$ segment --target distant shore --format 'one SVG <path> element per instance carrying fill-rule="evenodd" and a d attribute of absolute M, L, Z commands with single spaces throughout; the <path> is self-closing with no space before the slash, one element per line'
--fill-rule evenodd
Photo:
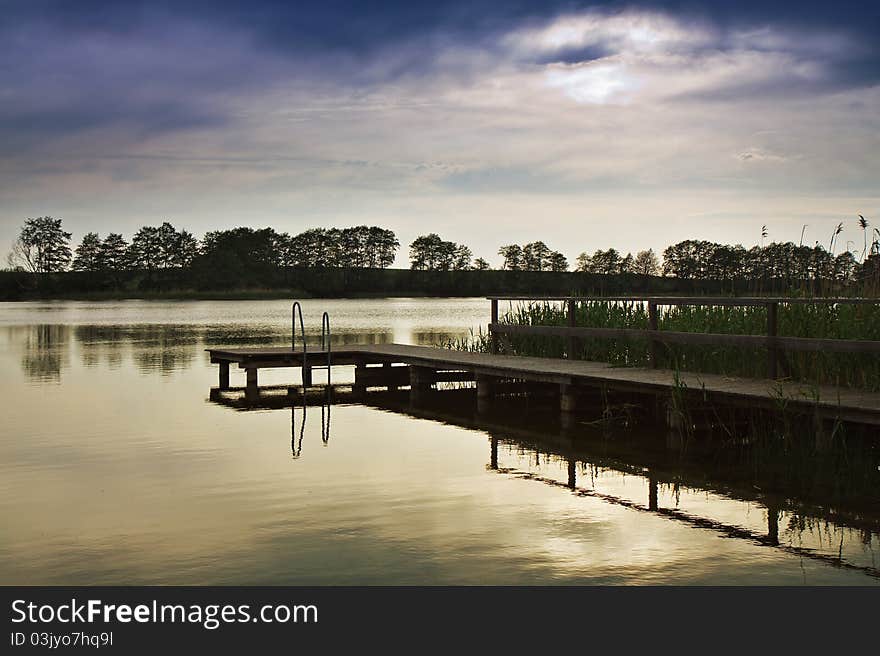
<path fill-rule="evenodd" d="M 445 298 L 454 297 L 463 298 L 482 297 L 482 295 L 447 295 L 427 294 L 419 292 L 404 292 L 391 294 L 362 292 L 339 295 L 315 294 L 295 289 L 244 289 L 215 291 L 192 290 L 144 291 L 139 292 L 115 291 L 75 292 L 60 294 L 54 294 L 50 296 L 36 294 L 22 295 L 15 298 L 0 298 L 4 302 L 63 301 L 103 301 L 148 300 L 261 300 L 327 298 L 349 298 L 353 299 L 410 297 L 419 298 Z"/>
<path fill-rule="evenodd" d="M 174 300 L 249 300 L 291 298 L 484 297 L 491 295 L 564 295 L 713 294 L 718 295 L 785 294 L 793 288 L 809 292 L 809 283 L 787 280 L 771 280 L 758 282 L 742 280 L 694 280 L 671 277 L 628 274 L 611 275 L 573 272 L 490 270 L 435 271 L 431 270 L 347 268 L 275 268 L 264 271 L 258 278 L 245 280 L 229 271 L 217 270 L 208 277 L 197 275 L 189 269 L 170 269 L 105 273 L 69 272 L 46 274 L 0 271 L 0 297 L 2 301 L 163 299 Z"/>

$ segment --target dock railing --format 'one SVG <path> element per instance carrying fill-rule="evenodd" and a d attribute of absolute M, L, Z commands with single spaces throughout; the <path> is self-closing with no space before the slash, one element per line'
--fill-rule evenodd
<path fill-rule="evenodd" d="M 767 378 L 779 378 L 778 365 L 784 351 L 814 351 L 880 355 L 880 340 L 867 340 L 778 336 L 778 309 L 781 304 L 855 304 L 880 305 L 880 299 L 874 298 L 704 297 L 620 296 L 490 296 L 491 316 L 489 327 L 490 348 L 493 354 L 499 352 L 499 337 L 521 335 L 567 338 L 566 358 L 577 358 L 579 354 L 578 340 L 582 338 L 647 339 L 649 344 L 649 362 L 657 369 L 661 345 L 672 344 L 731 346 L 768 349 Z M 763 307 L 767 310 L 766 335 L 755 335 L 716 333 L 700 333 L 660 330 L 658 307 L 684 305 L 701 306 Z M 617 328 L 578 326 L 576 322 L 577 304 L 587 302 L 630 302 L 647 304 L 648 320 L 644 328 Z M 543 303 L 541 302 L 562 302 L 566 305 L 567 326 L 519 325 L 499 323 L 499 301 Z"/>

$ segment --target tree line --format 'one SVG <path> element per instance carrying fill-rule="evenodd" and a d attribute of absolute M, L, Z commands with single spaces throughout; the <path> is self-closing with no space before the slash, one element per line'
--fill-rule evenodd
<path fill-rule="evenodd" d="M 232 282 L 237 278 L 245 282 L 259 277 L 258 273 L 281 268 L 389 268 L 393 263 L 400 245 L 394 231 L 367 225 L 344 228 L 313 228 L 292 236 L 270 228 L 258 229 L 243 227 L 207 232 L 201 240 L 167 222 L 140 228 L 129 242 L 119 233 L 108 233 L 103 239 L 95 232 L 86 233 L 75 249 L 71 249 L 72 234 L 64 230 L 61 219 L 48 217 L 27 218 L 8 258 L 11 269 L 47 273 L 69 270 L 85 272 L 155 271 L 165 269 L 191 269 L 206 276 L 221 275 Z M 844 225 L 836 226 L 827 249 L 817 242 L 812 246 L 784 242 L 764 244 L 766 225 L 762 231 L 762 244 L 750 248 L 699 240 L 685 240 L 664 249 L 661 259 L 650 249 L 624 255 L 613 248 L 581 253 L 576 259 L 575 272 L 610 275 L 629 274 L 673 277 L 688 280 L 747 280 L 832 281 L 845 283 L 880 276 L 880 230 L 871 227 L 861 215 L 858 223 L 864 234 L 862 253 L 845 250 L 835 255 L 835 242 Z M 418 237 L 408 246 L 412 270 L 462 271 L 490 269 L 488 261 L 474 257 L 470 248 L 432 233 Z M 499 248 L 503 270 L 565 272 L 570 268 L 566 257 L 539 240 L 522 245 L 510 244 Z"/>
<path fill-rule="evenodd" d="M 61 220 L 51 217 L 27 218 L 7 260 L 11 268 L 39 273 L 50 273 L 71 270 L 89 272 L 186 268 L 197 266 L 225 266 L 235 268 L 274 267 L 354 267 L 387 268 L 394 262 L 399 243 L 393 231 L 374 226 L 359 226 L 342 229 L 310 229 L 296 235 L 276 232 L 273 228 L 255 229 L 245 227 L 207 232 L 201 241 L 185 230 L 179 230 L 167 221 L 158 226 L 144 226 L 137 231 L 129 242 L 119 233 L 110 233 L 102 239 L 97 233 L 88 232 L 72 252 L 70 246 L 72 234 L 63 230 Z"/>

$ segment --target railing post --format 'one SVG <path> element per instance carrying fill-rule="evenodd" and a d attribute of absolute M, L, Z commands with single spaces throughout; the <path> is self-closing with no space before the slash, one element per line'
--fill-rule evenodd
<path fill-rule="evenodd" d="M 778 326 L 778 302 L 769 302 L 767 305 L 767 330 L 768 342 L 777 336 Z M 777 365 L 779 356 L 777 346 L 768 344 L 768 377 L 771 379 L 776 379 L 778 375 Z"/>
<path fill-rule="evenodd" d="M 579 341 L 573 334 L 568 339 L 567 355 L 569 359 L 580 359 L 579 346 L 580 346 Z M 576 301 L 570 298 L 567 302 L 567 310 L 568 326 L 572 328 L 576 327 Z"/>
<path fill-rule="evenodd" d="M 498 350 L 498 338 L 492 329 L 492 325 L 498 323 L 498 300 L 494 298 L 491 301 L 491 309 L 489 333 L 491 354 L 497 354 Z"/>
<path fill-rule="evenodd" d="M 658 368 L 659 364 L 659 341 L 652 335 L 649 339 L 649 359 L 652 368 Z M 648 327 L 650 331 L 655 331 L 659 330 L 659 324 L 657 308 L 657 303 L 654 301 L 649 301 L 648 305 L 649 325 Z"/>

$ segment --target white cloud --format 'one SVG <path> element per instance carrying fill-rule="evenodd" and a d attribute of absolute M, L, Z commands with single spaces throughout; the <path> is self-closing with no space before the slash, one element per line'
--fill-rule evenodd
<path fill-rule="evenodd" d="M 613 100 L 625 100 L 627 91 L 634 90 L 638 85 L 637 81 L 629 76 L 624 65 L 617 63 L 590 62 L 585 64 L 571 65 L 550 65 L 546 73 L 546 82 L 549 87 L 560 89 L 569 97 L 578 102 L 599 104 Z"/>
<path fill-rule="evenodd" d="M 374 222 L 397 230 L 403 243 L 428 229 L 470 244 L 476 254 L 492 259 L 503 224 L 505 239 L 522 241 L 540 238 L 574 258 L 580 250 L 656 248 L 686 237 L 742 241 L 768 223 L 775 237 L 797 239 L 802 223 L 819 226 L 824 217 L 880 214 L 875 182 L 880 162 L 880 88 L 831 92 L 825 85 L 837 35 L 795 33 L 770 27 L 724 35 L 709 26 L 657 14 L 592 12 L 513 32 L 491 46 L 448 44 L 428 64 L 389 79 L 379 73 L 389 60 L 362 62 L 372 82 L 333 79 L 332 63 L 292 61 L 262 53 L 245 62 L 247 44 L 239 40 L 229 65 L 237 70 L 273 70 L 268 83 L 247 85 L 244 91 L 211 89 L 210 106 L 229 118 L 222 126 L 143 137 L 127 130 L 102 131 L 45 144 L 37 159 L 0 158 L 0 240 L 9 239 L 25 215 L 59 213 L 76 233 L 131 229 L 166 216 L 195 232 L 244 223 L 293 231 L 316 225 Z M 393 52 L 395 65 L 425 56 L 418 44 Z M 596 52 L 555 62 L 553 54 L 596 47 Z M 168 44 L 163 61 L 175 61 L 185 55 L 185 47 Z M 792 84 L 805 85 L 806 93 L 786 93 Z"/>
<path fill-rule="evenodd" d="M 597 11 L 588 13 L 560 16 L 546 26 L 513 32 L 505 39 L 513 48 L 522 53 L 551 53 L 600 46 L 615 52 L 647 53 L 672 51 L 684 45 L 689 49 L 710 43 L 713 33 L 706 27 L 684 23 L 658 13 L 640 12 L 628 12 L 616 14 L 604 14 Z"/>

